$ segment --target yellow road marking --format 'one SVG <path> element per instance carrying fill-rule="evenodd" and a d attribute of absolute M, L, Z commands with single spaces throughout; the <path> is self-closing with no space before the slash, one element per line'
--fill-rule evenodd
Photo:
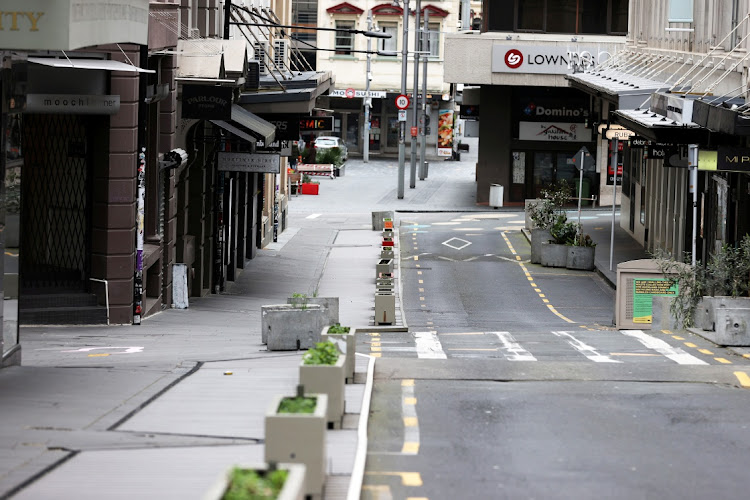
<path fill-rule="evenodd" d="M 414 260 L 417 261 L 419 260 L 419 256 L 414 256 Z"/>
<path fill-rule="evenodd" d="M 97 353 L 95 354 L 89 354 L 86 356 L 91 357 L 103 357 L 110 356 L 110 353 Z"/>
<path fill-rule="evenodd" d="M 424 293 L 424 288 L 420 288 L 417 290 L 421 293 Z"/>
<path fill-rule="evenodd" d="M 373 357 L 378 358 L 382 357 L 382 353 L 378 353 L 380 352 L 376 353 L 371 353 L 370 355 Z"/>
<path fill-rule="evenodd" d="M 403 379 L 401 385 L 403 387 L 412 387 L 416 384 L 414 384 L 414 379 Z"/>
<path fill-rule="evenodd" d="M 417 271 L 418 276 L 419 275 L 422 275 L 423 272 L 421 271 Z"/>
<path fill-rule="evenodd" d="M 373 332 L 369 333 L 369 335 L 375 337 L 379 337 L 380 335 L 380 334 L 376 332 Z"/>
<path fill-rule="evenodd" d="M 673 333 L 669 330 L 662 330 L 661 329 L 662 333 L 670 335 L 668 334 L 672 334 Z"/>
<path fill-rule="evenodd" d="M 516 256 L 516 260 L 519 261 L 521 261 L 521 257 L 520 256 Z"/>
<path fill-rule="evenodd" d="M 684 338 L 679 336 L 673 335 L 673 338 L 676 340 L 684 340 Z"/>
<path fill-rule="evenodd" d="M 424 282 L 424 280 L 420 280 L 422 279 L 418 280 L 419 285 L 420 284 L 423 284 Z"/>
<path fill-rule="evenodd" d="M 688 347 L 693 348 L 697 348 L 697 345 L 693 343 L 689 342 L 685 342 L 684 344 Z"/>
<path fill-rule="evenodd" d="M 419 268 L 422 266 L 420 264 L 416 264 L 415 268 L 416 267 Z M 421 270 L 420 273 L 421 275 Z"/>
<path fill-rule="evenodd" d="M 411 454 L 415 455 L 418 454 L 419 450 L 420 443 L 416 442 L 404 442 L 402 449 L 402 453 L 407 454 Z"/>
<path fill-rule="evenodd" d="M 720 358 L 716 357 L 718 358 L 713 358 L 717 361 L 723 364 L 732 364 L 732 362 L 724 358 Z"/>
<path fill-rule="evenodd" d="M 381 347 L 371 346 L 371 351 L 374 352 L 381 352 L 382 350 L 382 348 Z"/>
<path fill-rule="evenodd" d="M 547 299 L 543 299 L 543 301 L 545 304 L 549 304 L 549 300 Z"/>
<path fill-rule="evenodd" d="M 402 485 L 407 486 L 422 486 L 423 484 L 420 473 L 416 472 L 381 472 L 369 471 L 365 474 L 370 475 L 396 476 L 401 477 Z"/>
<path fill-rule="evenodd" d="M 371 342 L 371 347 L 379 347 L 381 346 L 381 342 L 377 341 L 379 342 Z"/>
<path fill-rule="evenodd" d="M 535 290 L 537 293 L 541 293 L 541 290 L 537 288 L 535 288 Z"/>
<path fill-rule="evenodd" d="M 750 376 L 745 372 L 741 371 L 737 371 L 733 373 L 737 378 L 742 386 L 746 388 L 750 388 Z"/>
<path fill-rule="evenodd" d="M 698 351 L 704 354 L 708 355 L 712 355 L 715 354 L 711 351 L 707 349 L 698 349 Z"/>
<path fill-rule="evenodd" d="M 532 282 L 531 285 L 531 286 L 536 288 L 538 286 L 536 284 Z"/>
<path fill-rule="evenodd" d="M 404 398 L 404 404 L 412 405 L 416 405 L 417 403 L 417 398 L 413 397 L 408 397 Z"/>
<path fill-rule="evenodd" d="M 546 297 L 545 294 L 541 293 L 539 293 L 539 297 L 544 298 Z"/>
<path fill-rule="evenodd" d="M 368 491 L 373 491 L 377 498 L 392 498 L 392 494 L 388 485 L 363 485 L 361 489 Z"/>
<path fill-rule="evenodd" d="M 418 421 L 417 417 L 403 417 L 404 425 L 406 427 L 414 427 L 418 426 Z"/>
<path fill-rule="evenodd" d="M 424 301 L 425 299 L 425 297 L 419 297 L 419 299 L 420 301 Z"/>

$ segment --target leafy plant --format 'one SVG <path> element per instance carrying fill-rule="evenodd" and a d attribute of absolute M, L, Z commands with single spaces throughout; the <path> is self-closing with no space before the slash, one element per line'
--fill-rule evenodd
<path fill-rule="evenodd" d="M 334 365 L 337 361 L 339 357 L 339 352 L 335 344 L 329 341 L 330 342 L 323 342 L 317 343 L 315 347 L 307 351 L 303 356 L 303 363 L 306 365 Z"/>
<path fill-rule="evenodd" d="M 566 180 L 562 179 L 555 184 L 541 190 L 543 198 L 551 200 L 553 204 L 558 211 L 562 212 L 563 206 L 569 202 L 573 194 L 573 188 Z"/>
<path fill-rule="evenodd" d="M 311 183 L 311 177 L 307 174 L 303 174 L 302 178 L 302 182 L 305 183 Z"/>
<path fill-rule="evenodd" d="M 242 469 L 238 467 L 234 467 L 230 473 L 229 486 L 221 499 L 226 500 L 269 500 L 277 498 L 284 485 L 288 475 L 288 471 L 278 469 L 274 470 L 270 470 L 264 474 L 252 469 Z"/>
<path fill-rule="evenodd" d="M 580 231 L 575 237 L 572 242 L 567 243 L 572 246 L 589 247 L 595 247 L 596 243 L 592 239 L 590 235 L 586 234 L 585 235 Z"/>
<path fill-rule="evenodd" d="M 344 326 L 339 325 L 341 324 L 336 323 L 336 324 L 329 326 L 327 333 L 330 334 L 342 334 L 349 333 L 350 331 L 350 327 Z"/>
<path fill-rule="evenodd" d="M 321 164 L 333 164 L 338 167 L 344 163 L 342 157 L 341 149 L 337 147 L 327 148 L 318 150 L 316 156 L 316 163 Z"/>
<path fill-rule="evenodd" d="M 704 293 L 706 280 L 705 269 L 698 261 L 695 267 L 691 266 L 691 254 L 686 252 L 682 263 L 672 258 L 671 254 L 659 249 L 653 256 L 661 272 L 671 285 L 677 285 L 678 292 L 670 303 L 670 312 L 685 329 L 693 326 L 695 312 L 698 304 Z"/>
<path fill-rule="evenodd" d="M 277 412 L 278 413 L 285 413 L 292 414 L 305 413 L 310 414 L 314 412 L 317 404 L 317 398 L 311 397 L 298 396 L 296 397 L 289 397 L 281 399 Z"/>
<path fill-rule="evenodd" d="M 300 308 L 304 310 L 307 309 L 308 299 L 308 298 L 307 294 L 301 293 L 293 293 L 292 296 L 292 301 L 294 304 L 298 304 Z"/>
<path fill-rule="evenodd" d="M 737 248 L 724 244 L 720 250 L 712 255 L 706 267 L 706 288 L 711 296 L 730 296 L 734 298 L 748 295 L 750 288 L 750 235 L 745 235 Z"/>
<path fill-rule="evenodd" d="M 535 203 L 530 203 L 529 208 L 531 220 L 536 228 L 549 230 L 552 226 L 555 220 L 555 208 L 553 202 L 548 199 L 543 199 Z"/>
<path fill-rule="evenodd" d="M 549 231 L 556 244 L 573 244 L 568 242 L 574 241 L 578 232 L 578 224 L 571 222 L 567 222 L 566 216 L 564 215 L 558 215 Z"/>

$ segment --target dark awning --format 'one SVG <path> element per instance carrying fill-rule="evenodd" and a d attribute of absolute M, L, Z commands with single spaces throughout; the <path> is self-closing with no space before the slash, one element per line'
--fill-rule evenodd
<path fill-rule="evenodd" d="M 682 144 L 707 144 L 709 133 L 707 129 L 691 122 L 681 123 L 649 110 L 638 109 L 620 109 L 613 113 L 614 121 L 622 125 L 626 128 L 649 140 L 661 143 Z"/>
<path fill-rule="evenodd" d="M 233 103 L 231 113 L 231 121 L 217 120 L 211 120 L 211 122 L 240 137 L 251 142 L 258 140 L 262 140 L 267 145 L 275 141 L 275 126 L 271 123 Z"/>

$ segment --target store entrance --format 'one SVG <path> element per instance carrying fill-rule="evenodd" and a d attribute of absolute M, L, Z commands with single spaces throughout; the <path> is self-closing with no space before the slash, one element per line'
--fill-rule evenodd
<path fill-rule="evenodd" d="M 512 170 L 511 201 L 521 201 L 525 198 L 542 198 L 541 192 L 564 181 L 569 184 L 573 192 L 573 196 L 577 198 L 579 189 L 579 172 L 576 166 L 576 150 L 564 151 L 556 150 L 538 151 L 516 149 L 512 151 Z M 581 198 L 591 198 L 591 193 L 596 193 L 598 189 L 598 180 L 596 171 L 584 171 L 584 176 L 581 191 Z M 590 200 L 583 200 L 584 205 L 590 204 Z"/>

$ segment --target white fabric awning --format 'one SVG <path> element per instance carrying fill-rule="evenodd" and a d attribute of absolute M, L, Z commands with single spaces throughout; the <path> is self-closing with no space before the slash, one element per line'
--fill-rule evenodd
<path fill-rule="evenodd" d="M 600 72 L 596 71 L 583 73 L 576 73 L 565 76 L 573 86 L 589 92 L 604 94 L 612 100 L 618 102 L 619 109 L 634 109 L 640 107 L 649 96 L 654 92 L 667 90 L 670 86 L 664 82 L 636 76 L 622 71 L 609 69 Z"/>
<path fill-rule="evenodd" d="M 28 57 L 28 62 L 58 68 L 116 71 L 146 73 L 155 73 L 155 71 L 141 68 L 118 61 L 102 59 L 67 59 L 35 57 Z"/>

